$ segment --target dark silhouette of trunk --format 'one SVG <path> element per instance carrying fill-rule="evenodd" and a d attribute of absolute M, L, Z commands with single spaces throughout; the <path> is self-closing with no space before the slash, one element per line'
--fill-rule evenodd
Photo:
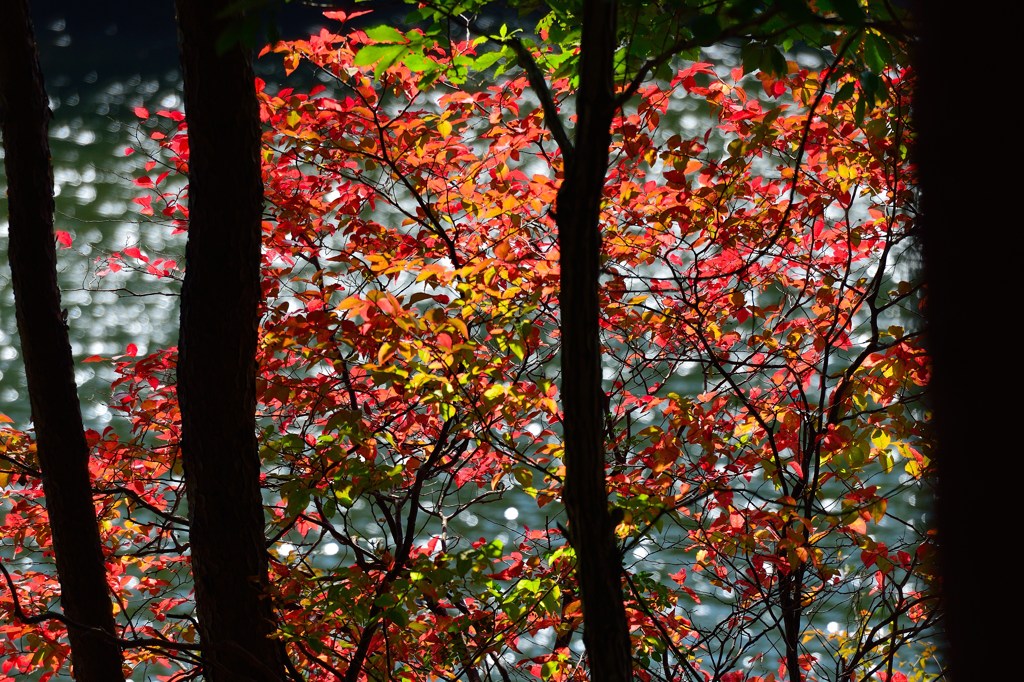
<path fill-rule="evenodd" d="M 260 125 L 249 47 L 236 43 L 219 52 L 216 44 L 232 21 L 223 16 L 228 0 L 176 0 L 189 146 L 189 231 L 182 291 L 177 389 L 182 417 L 182 450 L 188 504 L 193 575 L 205 678 L 213 682 L 282 680 L 285 657 L 281 643 L 271 637 L 276 628 L 275 615 L 268 595 L 267 558 L 255 422 L 256 346 L 260 295 L 260 252 L 263 191 L 260 164 Z"/>
<path fill-rule="evenodd" d="M 946 643 L 945 660 L 954 682 L 994 678 L 1013 665 L 1008 648 L 998 646 L 1011 637 L 988 625 L 1006 620 L 1008 604 L 988 591 L 988 582 L 978 576 L 978 547 L 1004 547 L 1012 531 L 1008 525 L 978 523 L 984 513 L 1012 519 L 1012 495 L 1002 496 L 992 476 L 1001 476 L 1010 461 L 1013 424 L 1019 421 L 1019 373 L 1012 358 L 1004 358 L 970 332 L 979 325 L 990 329 L 997 347 L 1018 316 L 1020 259 L 1015 248 L 1004 248 L 1013 235 L 1020 180 L 1016 153 L 988 157 L 983 177 L 966 175 L 950 162 L 950 154 L 972 156 L 974 150 L 993 145 L 992 112 L 960 99 L 950 100 L 950 83 L 969 78 L 972 67 L 963 61 L 963 53 L 950 45 L 1012 45 L 1017 38 L 1015 22 L 1000 21 L 993 2 L 964 12 L 948 12 L 935 3 L 918 2 L 915 8 L 922 35 L 915 56 L 919 77 L 913 109 L 919 138 L 914 150 L 922 193 L 922 233 L 925 279 L 927 287 L 928 345 L 934 368 L 929 390 L 936 439 L 937 496 L 935 502 L 939 544 Z M 965 196 L 965 186 L 977 191 Z"/>
<path fill-rule="evenodd" d="M 18 327 L 26 371 L 29 398 L 64 613 L 67 619 L 75 678 L 81 682 L 123 680 L 121 649 L 116 639 L 111 597 L 107 584 L 88 467 L 89 456 L 74 376 L 74 365 L 57 282 L 53 218 L 53 179 L 48 138 L 49 110 L 26 0 L 7 0 L 0 4 L 0 122 L 4 140 L 9 212 L 9 255 Z"/>
<path fill-rule="evenodd" d="M 562 387 L 566 472 L 563 500 L 569 516 L 571 541 L 577 556 L 577 573 L 584 613 L 584 641 L 594 682 L 623 682 L 631 678 L 631 649 L 623 599 L 621 558 L 614 535 L 614 522 L 610 513 L 605 474 L 604 411 L 599 324 L 599 278 L 601 241 L 600 208 L 607 170 L 611 137 L 610 128 L 615 109 L 612 62 L 616 46 L 616 3 L 612 0 L 584 1 L 576 133 L 572 154 L 566 159 L 565 177 L 557 195 L 556 216 L 560 253 L 560 291 Z"/>

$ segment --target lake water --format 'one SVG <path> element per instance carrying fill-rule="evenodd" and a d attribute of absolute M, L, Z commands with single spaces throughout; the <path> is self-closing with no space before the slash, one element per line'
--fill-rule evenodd
<path fill-rule="evenodd" d="M 153 232 L 159 228 L 141 221 L 137 206 L 130 201 L 140 192 L 130 183 L 146 160 L 142 155 L 125 156 L 124 148 L 135 145 L 140 136 L 140 121 L 132 112 L 134 107 L 181 109 L 180 77 L 172 2 L 148 3 L 143 7 L 125 2 L 104 3 L 105 15 L 85 3 L 41 2 L 31 4 L 37 40 L 52 111 L 51 139 L 56 199 L 55 227 L 73 234 L 72 248 L 58 250 L 62 302 L 67 309 L 74 356 L 78 361 L 93 354 L 108 357 L 123 353 L 128 343 L 137 344 L 140 354 L 175 342 L 177 334 L 177 299 L 133 279 L 131 291 L 124 290 L 125 278 L 96 278 L 100 258 L 138 242 L 140 230 L 150 230 L 146 243 L 159 250 L 160 240 L 153 241 Z M 24 369 L 19 355 L 10 276 L 4 252 L 0 278 L 0 410 L 21 426 L 28 425 L 29 411 L 24 385 Z M 86 426 L 100 430 L 112 419 L 106 407 L 112 375 L 106 363 L 78 364 L 77 376 Z M 308 8 L 291 8 L 282 23 L 282 34 L 288 37 L 310 34 L 320 14 Z M 0 167 L 0 238 L 7 233 L 6 183 Z M 171 255 L 183 249 L 183 239 L 166 245 Z"/>

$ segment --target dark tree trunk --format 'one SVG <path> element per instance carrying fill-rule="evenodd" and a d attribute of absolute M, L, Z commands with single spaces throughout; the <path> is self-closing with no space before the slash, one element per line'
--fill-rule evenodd
<path fill-rule="evenodd" d="M 270 636 L 276 629 L 274 612 L 268 594 L 267 558 L 255 422 L 256 349 L 260 292 L 260 252 L 263 191 L 260 164 L 260 124 L 249 48 L 238 43 L 219 53 L 216 44 L 231 21 L 221 16 L 229 0 L 176 0 L 189 146 L 189 231 L 182 293 L 177 387 L 182 417 L 182 448 L 190 524 L 192 563 L 205 678 L 214 682 L 278 680 L 284 678 L 284 648 Z"/>
<path fill-rule="evenodd" d="M 565 177 L 558 193 L 556 208 L 561 270 L 560 291 L 562 386 L 566 471 L 564 501 L 569 518 L 584 615 L 584 638 L 592 679 L 598 682 L 623 682 L 631 678 L 632 657 L 622 589 L 622 567 L 609 508 L 605 469 L 604 416 L 599 318 L 599 283 L 601 240 L 600 209 L 607 170 L 611 138 L 610 127 L 615 108 L 613 81 L 613 58 L 616 46 L 616 3 L 612 0 L 585 0 L 583 11 L 580 72 L 575 147 L 566 162 Z"/>
<path fill-rule="evenodd" d="M 1013 135 L 1010 121 L 999 133 L 993 126 L 993 111 L 951 94 L 950 85 L 977 77 L 975 62 L 964 61 L 965 51 L 950 48 L 955 45 L 1012 46 L 1018 38 L 1017 23 L 1001 20 L 1003 7 L 987 2 L 960 13 L 919 0 L 915 7 L 922 33 L 915 62 L 920 74 L 913 108 L 919 137 L 914 151 L 922 192 L 922 231 L 927 291 L 928 345 L 934 368 L 929 390 L 937 445 L 935 457 L 938 479 L 936 505 L 946 636 L 945 661 L 953 682 L 997 678 L 1015 664 L 1011 631 L 999 626 L 1015 610 L 989 589 L 990 581 L 978 572 L 978 548 L 995 548 L 999 558 L 1016 533 L 1010 519 L 1018 518 L 1014 495 L 995 481 L 1011 469 L 1015 423 L 1019 422 L 1020 372 L 1014 359 L 999 352 L 1019 316 L 1020 257 L 1015 248 L 1005 248 L 1016 232 L 1019 163 L 1016 151 L 1002 152 L 1005 134 Z M 998 150 L 985 158 L 984 174 L 964 173 L 951 159 L 974 158 L 978 149 Z M 978 84 L 993 89 L 996 72 L 987 67 Z M 985 517 L 1007 519 L 1005 523 L 984 523 Z"/>
<path fill-rule="evenodd" d="M 75 677 L 79 681 L 123 680 L 121 649 L 118 643 L 93 500 L 88 465 L 89 456 L 74 376 L 74 366 L 57 283 L 53 217 L 53 181 L 48 135 L 50 115 L 26 0 L 6 0 L 0 4 L 0 121 L 4 139 L 9 211 L 9 254 L 18 326 L 25 366 L 31 411 L 59 581 L 64 615 L 70 620 L 69 633 Z"/>

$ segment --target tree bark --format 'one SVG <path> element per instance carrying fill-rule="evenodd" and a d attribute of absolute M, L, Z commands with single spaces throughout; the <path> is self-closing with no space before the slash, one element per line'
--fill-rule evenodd
<path fill-rule="evenodd" d="M 9 211 L 9 261 L 11 268 L 17 322 L 24 360 L 30 405 L 64 613 L 67 619 L 74 677 L 81 682 L 123 680 L 122 655 L 118 642 L 88 469 L 89 455 L 74 375 L 74 365 L 57 282 L 54 231 L 53 177 L 48 139 L 49 110 L 26 0 L 0 2 L 0 123 L 4 139 Z"/>
<path fill-rule="evenodd" d="M 616 3 L 612 0 L 585 0 L 583 7 L 580 72 L 574 149 L 566 160 L 565 177 L 557 195 L 556 216 L 560 254 L 560 287 L 562 398 L 566 473 L 563 500 L 569 516 L 571 541 L 577 556 L 577 573 L 584 613 L 584 641 L 594 682 L 622 682 L 631 679 L 632 657 L 622 589 L 622 566 L 609 507 L 606 483 L 599 294 L 601 238 L 600 211 L 609 157 L 612 118 L 615 110 L 613 64 L 616 42 Z"/>
<path fill-rule="evenodd" d="M 1002 144 L 1003 134 L 992 127 L 992 111 L 950 98 L 950 83 L 972 77 L 971 67 L 951 45 L 1013 45 L 1018 38 L 1015 22 L 1001 22 L 993 2 L 968 12 L 947 12 L 937 4 L 918 1 L 915 8 L 922 36 L 914 58 L 919 77 L 913 104 L 918 136 L 913 155 L 919 168 L 923 215 L 921 228 L 927 296 L 928 348 L 934 368 L 928 391 L 936 440 L 937 495 L 935 500 L 946 642 L 944 660 L 953 682 L 994 678 L 1013 665 L 1012 633 L 983 625 L 1005 621 L 1008 603 L 995 597 L 978 571 L 978 547 L 1005 547 L 1009 526 L 978 522 L 983 513 L 1007 520 L 1017 514 L 1014 496 L 998 493 L 992 477 L 1001 475 L 1010 459 L 1013 425 L 1021 419 L 1018 401 L 1021 374 L 1015 360 L 1001 357 L 985 340 L 975 339 L 974 329 L 992 329 L 994 345 L 1018 314 L 1020 258 L 1015 248 L 1006 248 L 1018 208 L 1011 199 L 1020 192 L 1017 154 L 996 154 L 986 159 L 984 179 L 965 176 L 950 160 L 950 154 Z M 981 189 L 984 199 L 964 191 L 965 187 Z M 991 75 L 981 78 L 982 84 L 994 79 Z"/>
<path fill-rule="evenodd" d="M 263 193 L 260 160 L 260 124 L 249 48 L 238 43 L 221 52 L 215 44 L 231 23 L 223 14 L 229 0 L 176 0 L 189 146 L 189 233 L 186 251 L 186 270 L 182 289 L 177 390 L 182 414 L 182 450 L 189 515 L 193 575 L 205 678 L 215 682 L 283 679 L 285 655 L 281 643 L 271 637 L 277 625 L 268 593 L 267 558 L 255 420 L 256 351 L 260 289 L 261 228 Z"/>

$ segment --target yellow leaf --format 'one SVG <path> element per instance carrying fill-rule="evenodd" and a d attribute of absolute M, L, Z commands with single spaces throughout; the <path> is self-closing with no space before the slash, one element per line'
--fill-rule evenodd
<path fill-rule="evenodd" d="M 494 384 L 484 391 L 484 398 L 488 400 L 496 400 L 505 396 L 505 389 L 503 385 L 498 384 Z"/>
<path fill-rule="evenodd" d="M 872 434 L 871 441 L 874 446 L 882 450 L 884 450 L 888 448 L 891 442 L 891 438 L 885 432 L 880 429 L 876 429 Z"/>

